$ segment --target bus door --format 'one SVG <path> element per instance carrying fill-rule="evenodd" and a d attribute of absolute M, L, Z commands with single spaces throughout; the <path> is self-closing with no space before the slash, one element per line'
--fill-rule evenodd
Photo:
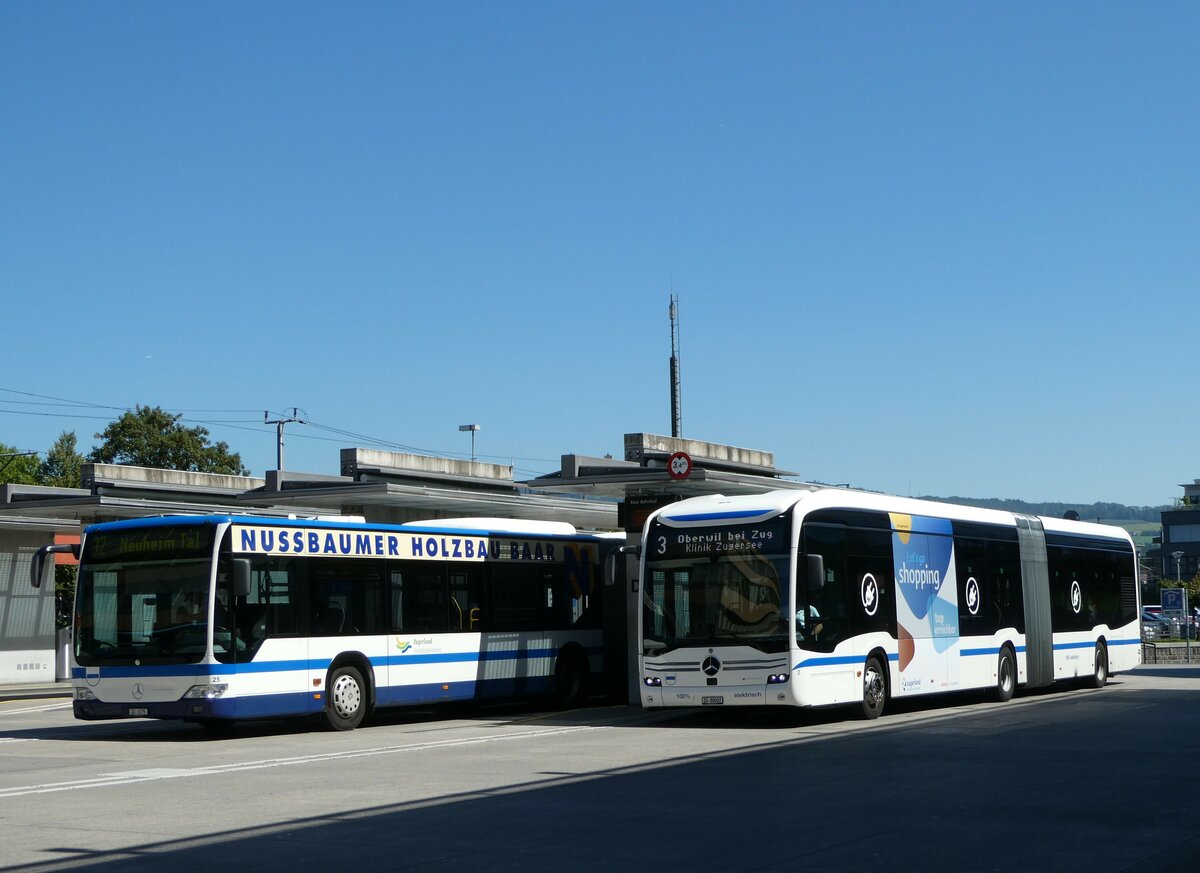
<path fill-rule="evenodd" d="M 388 655 L 385 562 L 374 558 L 336 558 L 309 558 L 306 564 L 309 632 L 309 679 L 314 688 L 326 679 L 335 663 L 362 671 L 369 668 L 370 674 L 362 677 L 369 687 L 377 689 L 388 682 Z"/>
<path fill-rule="evenodd" d="M 860 640 L 869 639 L 873 645 L 896 636 L 897 595 L 894 590 L 891 533 L 888 517 L 883 513 L 830 509 L 811 513 L 803 525 L 803 550 L 810 555 L 822 557 L 825 578 L 818 584 L 805 578 L 805 584 L 795 590 L 797 644 L 801 649 L 832 653 L 845 644 L 860 650 Z M 806 680 L 819 700 L 833 702 L 852 702 L 861 698 L 860 660 L 815 659 L 819 665 L 810 669 Z"/>
<path fill-rule="evenodd" d="M 300 582 L 298 562 L 292 558 L 263 555 L 251 558 L 251 584 L 249 594 L 243 598 L 231 598 L 227 584 L 220 584 L 214 614 L 214 652 L 218 660 L 232 659 L 236 662 L 239 718 L 319 712 L 324 702 L 313 697 L 308 671 L 309 656 L 304 617 L 307 605 Z"/>
<path fill-rule="evenodd" d="M 448 671 L 456 658 L 461 658 L 461 653 L 450 651 L 451 609 L 446 565 L 436 561 L 400 561 L 389 563 L 389 616 L 390 623 L 387 688 L 379 688 L 379 703 L 412 703 L 452 699 L 457 694 Z M 462 620 L 470 622 L 470 605 L 462 613 Z M 455 625 L 460 621 L 460 611 L 455 609 Z"/>

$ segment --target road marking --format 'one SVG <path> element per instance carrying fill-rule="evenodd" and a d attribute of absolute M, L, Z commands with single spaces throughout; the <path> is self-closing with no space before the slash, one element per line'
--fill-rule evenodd
<path fill-rule="evenodd" d="M 7 715 L 47 712 L 62 710 L 71 708 L 72 704 L 68 703 L 58 703 L 23 709 L 0 709 L 0 714 Z"/>
<path fill-rule="evenodd" d="M 394 746 L 388 746 L 283 758 L 263 759 L 195 768 L 158 768 L 107 774 L 88 779 L 30 785 L 0 789 L 0 799 L 65 791 L 135 784 L 164 779 L 209 776 L 233 772 L 310 764 L 336 760 L 427 751 L 455 747 L 553 737 L 582 732 L 611 729 L 607 726 L 601 725 L 523 731 L 518 733 L 489 736 L 479 736 Z"/>

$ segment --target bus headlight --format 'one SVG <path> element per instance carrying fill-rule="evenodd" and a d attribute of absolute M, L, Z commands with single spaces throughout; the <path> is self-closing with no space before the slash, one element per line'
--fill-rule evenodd
<path fill-rule="evenodd" d="M 210 683 L 192 686 L 184 695 L 184 699 L 212 699 L 221 698 L 228 688 L 228 683 Z"/>
<path fill-rule="evenodd" d="M 662 679 L 658 677 L 644 677 L 644 685 L 648 687 L 662 687 Z"/>
<path fill-rule="evenodd" d="M 95 694 L 89 688 L 76 688 L 74 691 L 74 699 L 84 701 L 97 699 Z"/>
<path fill-rule="evenodd" d="M 770 685 L 788 683 L 790 674 L 786 673 L 782 673 L 780 674 L 772 674 L 767 677 L 767 684 Z"/>

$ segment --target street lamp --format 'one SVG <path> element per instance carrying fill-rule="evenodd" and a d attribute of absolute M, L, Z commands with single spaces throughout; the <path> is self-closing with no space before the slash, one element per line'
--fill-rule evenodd
<path fill-rule="evenodd" d="M 1187 593 L 1182 591 L 1182 596 L 1184 612 L 1183 618 L 1185 639 L 1187 648 L 1187 663 L 1191 664 L 1190 640 L 1191 642 L 1192 631 L 1190 617 L 1187 611 Z M 1175 551 L 1171 553 L 1176 563 L 1177 587 L 1182 587 L 1181 580 L 1181 570 L 1180 572 L 1181 559 L 1185 553 L 1182 551 Z"/>
<path fill-rule="evenodd" d="M 472 462 L 476 461 L 475 446 L 475 433 L 481 430 L 480 424 L 465 424 L 459 426 L 458 430 L 461 432 L 471 432 L 471 460 Z"/>

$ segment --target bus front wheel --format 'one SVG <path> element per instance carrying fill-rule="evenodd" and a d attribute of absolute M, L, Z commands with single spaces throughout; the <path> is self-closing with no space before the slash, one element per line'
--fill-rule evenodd
<path fill-rule="evenodd" d="M 344 666 L 333 670 L 328 681 L 324 718 L 326 725 L 333 730 L 352 730 L 361 724 L 366 713 L 367 703 L 367 690 L 361 673 L 354 667 Z"/>
<path fill-rule="evenodd" d="M 862 697 L 860 712 L 863 718 L 870 720 L 878 718 L 883 712 L 887 696 L 886 678 L 882 663 L 877 656 L 872 656 L 867 659 L 863 672 Z"/>

